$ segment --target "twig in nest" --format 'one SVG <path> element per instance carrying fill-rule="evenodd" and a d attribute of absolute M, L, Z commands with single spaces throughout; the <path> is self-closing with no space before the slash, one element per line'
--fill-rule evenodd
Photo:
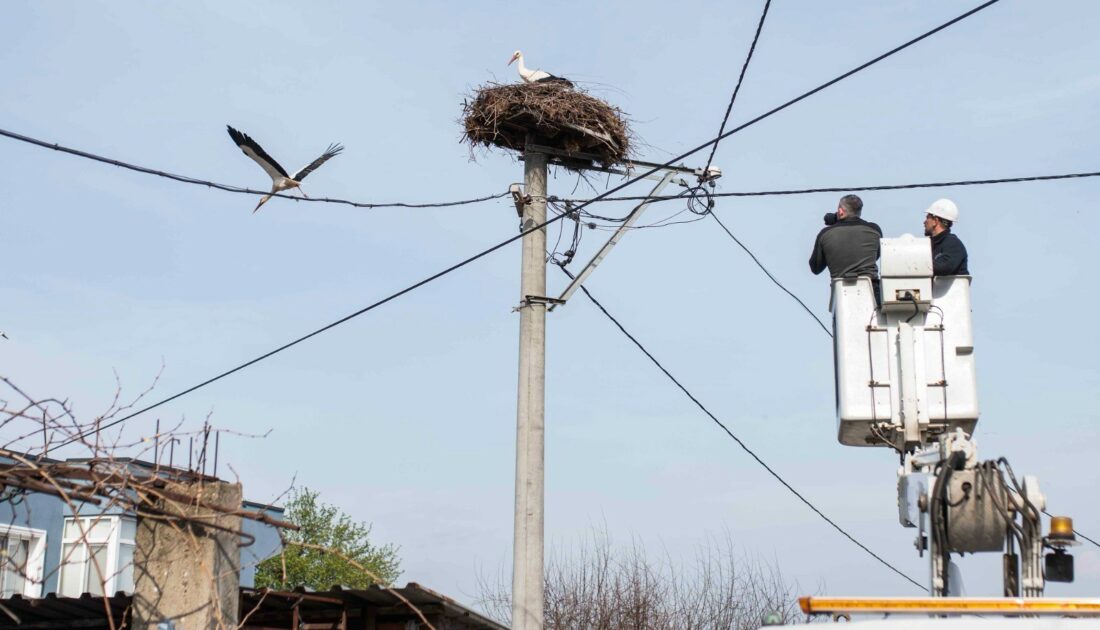
<path fill-rule="evenodd" d="M 569 153 L 583 153 L 596 156 L 596 161 L 607 167 L 629 160 L 631 153 L 631 133 L 625 116 L 622 111 L 580 90 L 557 83 L 508 84 L 502 85 L 491 83 L 481 87 L 473 97 L 465 101 L 463 114 L 464 140 L 473 147 L 490 146 L 522 151 L 529 142 L 554 148 Z"/>

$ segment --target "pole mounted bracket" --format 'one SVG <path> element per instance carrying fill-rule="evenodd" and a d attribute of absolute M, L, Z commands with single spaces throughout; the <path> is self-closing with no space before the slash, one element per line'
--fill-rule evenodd
<path fill-rule="evenodd" d="M 669 169 L 662 173 L 656 186 L 652 189 L 647 198 L 635 207 L 606 243 L 601 248 L 581 271 L 576 275 L 557 300 L 551 301 L 548 311 L 553 311 L 556 307 L 565 303 L 582 283 L 586 280 L 612 249 L 627 233 L 645 210 L 653 202 L 648 197 L 653 197 L 657 195 L 670 183 L 675 179 L 677 171 Z"/>
<path fill-rule="evenodd" d="M 554 306 L 564 304 L 565 300 L 557 298 L 542 296 L 526 295 L 519 306 L 513 308 L 513 312 L 517 312 L 523 308 L 538 304 Z"/>
<path fill-rule="evenodd" d="M 542 296 L 526 295 L 523 301 L 523 305 L 526 306 L 534 304 L 554 305 L 559 304 L 564 304 L 565 300 L 557 298 Z"/>
<path fill-rule="evenodd" d="M 524 206 L 531 203 L 532 199 L 530 195 L 524 195 L 521 184 L 511 184 L 509 188 L 518 216 L 522 217 L 524 213 Z"/>
<path fill-rule="evenodd" d="M 712 166 L 706 168 L 706 170 L 700 168 L 694 170 L 694 173 L 701 183 L 706 183 L 713 182 L 723 176 L 720 168 Z"/>

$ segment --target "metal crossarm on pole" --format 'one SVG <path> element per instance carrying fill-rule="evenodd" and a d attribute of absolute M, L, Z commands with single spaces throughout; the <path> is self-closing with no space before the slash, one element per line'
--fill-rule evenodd
<path fill-rule="evenodd" d="M 581 283 L 585 281 L 639 218 L 652 202 L 647 200 L 636 206 L 626 219 L 616 230 L 611 237 L 567 286 L 558 299 L 560 304 L 566 303 Z M 676 171 L 668 170 L 651 191 L 650 196 L 657 196 L 670 183 L 676 175 Z M 552 304 L 548 310 L 552 311 L 559 304 Z"/>

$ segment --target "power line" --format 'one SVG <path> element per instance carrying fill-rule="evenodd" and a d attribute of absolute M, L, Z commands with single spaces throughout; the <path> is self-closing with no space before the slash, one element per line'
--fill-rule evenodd
<path fill-rule="evenodd" d="M 717 137 L 692 149 L 621 184 L 592 199 L 582 201 L 582 207 L 606 198 L 613 193 L 717 143 L 724 139 L 854 75 L 1001 1 L 997 0 L 988 0 L 974 8 L 820 85 L 765 112 L 729 131 L 722 133 Z M 61 146 L 0 129 L 0 135 L 45 148 L 53 149 L 86 158 L 144 173 L 168 178 L 185 183 L 202 185 L 230 192 L 253 194 L 271 194 L 269 192 L 231 186 L 151 169 Z M 436 207 L 489 200 L 497 197 L 490 197 L 439 204 L 361 204 L 357 202 L 320 198 L 307 199 L 285 195 L 275 195 L 301 201 L 309 200 L 332 203 L 341 203 L 358 207 Z M 509 193 L 500 193 L 500 198 Z"/>
<path fill-rule="evenodd" d="M 628 186 L 725 139 L 785 109 L 858 73 L 989 7 L 1001 0 L 987 0 L 987 1 L 890 50 L 755 117 L 729 131 L 720 134 L 715 138 L 692 149 L 672 159 L 660 166 L 653 167 L 621 184 L 616 186 L 593 198 L 585 200 L 548 197 L 549 201 L 580 203 L 576 210 L 582 209 L 593 203 L 603 201 L 644 201 L 648 200 L 661 201 L 679 199 L 683 195 L 667 196 L 646 196 L 614 197 L 610 195 Z M 1044 176 L 1033 178 L 1024 178 L 1019 181 L 1034 179 L 1063 179 L 1074 175 Z M 719 196 L 757 196 L 761 193 L 727 193 Z M 795 194 L 792 190 L 783 194 Z M 916 185 L 915 187 L 923 187 L 929 185 Z M 824 189 L 812 192 L 824 192 Z"/>
<path fill-rule="evenodd" d="M 102 156 L 54 143 L 48 142 L 6 130 L 0 129 L 0 135 L 33 145 L 54 150 L 145 174 L 152 175 L 184 183 L 203 186 L 229 192 L 256 195 L 267 195 L 299 201 L 342 204 L 360 208 L 433 208 L 457 206 L 478 203 L 503 198 L 511 194 L 506 192 L 470 199 L 444 202 L 416 203 L 397 202 L 389 203 L 368 203 L 322 197 L 299 197 L 286 194 L 240 187 L 162 171 Z"/>
<path fill-rule="evenodd" d="M 705 414 L 746 452 L 754 460 L 791 493 L 827 523 L 869 555 L 888 568 L 924 591 L 925 587 L 880 556 L 858 540 L 826 515 L 772 468 L 708 409 L 648 350 L 597 300 L 582 283 L 579 288 L 593 304 L 679 389 Z M 567 276 L 574 277 L 565 267 L 560 267 Z"/>
<path fill-rule="evenodd" d="M 573 209 L 578 211 L 694 154 L 807 98 L 883 60 L 996 3 L 1001 0 L 989 0 L 984 3 L 870 60 L 728 131 L 634 177 L 588 200 L 582 202 Z M 114 426 L 230 375 L 367 312 L 452 272 L 521 238 L 532 231 L 541 229 L 567 216 L 562 214 L 506 240 L 368 306 L 299 338 L 183 391 L 128 415 L 70 438 L 59 446 L 64 446 L 89 435 Z M 109 159 L 52 145 L 27 137 L 0 130 L 0 134 L 48 148 L 53 148 L 91 159 L 114 164 Z M 122 163 L 116 165 L 142 172 L 167 177 L 188 183 L 207 183 Z M 232 193 L 239 191 L 228 186 Z"/>
<path fill-rule="evenodd" d="M 1067 179 L 1100 177 L 1100 171 L 1064 174 L 1029 176 L 1006 178 L 904 184 L 869 186 L 835 187 L 779 190 L 710 193 L 712 197 L 752 197 L 798 195 L 821 193 L 837 193 L 951 187 L 1061 180 Z M 605 197 L 589 200 L 595 202 L 636 201 L 647 200 L 657 202 L 680 199 L 680 196 L 666 195 L 662 196 L 629 196 Z M 563 199 L 551 197 L 553 201 L 578 203 L 586 200 L 572 199 Z M 622 218 L 606 220 L 622 221 Z"/>
<path fill-rule="evenodd" d="M 580 288 L 587 298 L 677 387 L 702 411 L 777 481 L 821 518 L 850 541 L 888 568 L 923 591 L 922 585 L 877 554 L 827 516 L 772 468 L 711 412 L 650 352 L 581 284 Z M 755 48 L 770 5 L 770 0 L 766 0 L 765 5 L 752 42 L 720 127 L 718 138 L 712 145 L 710 155 L 703 170 L 705 176 L 723 133 Z M 832 334 L 803 301 L 796 296 L 778 281 L 749 249 L 710 211 L 712 202 L 708 194 L 708 204 L 702 214 L 711 214 L 720 227 L 743 249 L 775 284 L 799 303 L 802 307 L 821 327 L 831 338 Z M 570 279 L 575 278 L 562 264 L 558 266 Z"/>
<path fill-rule="evenodd" d="M 579 210 L 593 202 L 607 198 L 613 193 L 680 161 L 729 137 L 763 120 L 876 64 L 971 16 L 997 3 L 1002 0 L 987 0 L 987 1 L 932 29 L 854 68 L 791 99 L 688 151 L 659 166 L 652 167 L 648 170 L 592 199 L 583 201 Z M 642 197 L 643 200 L 650 197 Z"/>
<path fill-rule="evenodd" d="M 708 202 L 708 206 L 703 214 L 709 214 L 734 242 L 743 249 L 772 282 L 793 299 L 814 319 L 826 334 L 832 337 L 832 333 L 809 307 L 797 296 L 780 283 L 747 246 L 730 231 L 714 213 Z M 743 82 L 747 69 L 752 58 L 770 6 L 771 0 L 766 1 L 748 52 L 722 121 L 719 132 L 719 136 L 724 129 Z M 706 166 L 704 167 L 700 185 L 706 176 L 718 145 L 716 142 L 712 147 Z M 707 195 L 708 201 L 714 197 L 712 193 Z"/>
<path fill-rule="evenodd" d="M 710 214 L 726 234 L 746 252 L 771 281 L 799 304 L 817 323 L 830 338 L 834 335 L 803 301 L 777 280 L 748 247 L 744 245 L 712 211 L 714 197 L 733 197 L 834 192 L 845 192 L 885 190 L 1034 181 L 1096 176 L 1100 173 L 1077 174 L 930 184 L 920 184 L 847 188 L 810 189 L 798 191 L 769 191 L 761 193 L 743 193 L 707 194 L 708 205 L 699 213 L 689 206 L 690 211 L 703 215 Z M 791 486 L 721 422 L 664 367 L 582 284 L 580 288 L 586 296 L 640 350 L 690 399 L 746 452 L 786 488 L 834 528 L 866 552 L 899 575 L 920 588 L 921 585 L 876 554 L 837 525 Z M 772 0 L 766 0 L 756 31 L 719 129 L 719 138 L 722 135 L 750 63 Z M 698 186 L 702 186 L 718 146 L 716 141 L 712 146 Z M 1074 529 L 1074 533 L 1096 546 L 1100 544 Z M 562 264 L 558 267 L 573 280 L 573 276 Z M 652 202 L 656 198 L 649 196 L 640 200 Z M 1043 514 L 1051 516 L 1044 508 Z"/>
<path fill-rule="evenodd" d="M 740 72 L 739 76 L 723 118 L 719 131 L 719 137 L 723 133 L 739 91 L 743 82 L 747 69 L 752 58 L 764 24 L 770 6 L 771 0 L 766 0 L 756 30 Z M 718 141 L 712 145 L 711 150 L 705 165 L 702 171 L 701 179 L 707 178 L 707 174 L 718 146 Z"/>
<path fill-rule="evenodd" d="M 372 310 L 465 266 L 522 238 L 529 233 L 542 229 L 568 215 L 559 215 L 482 251 L 367 306 L 246 362 L 175 394 L 122 417 L 79 434 L 54 447 L 60 448 L 88 436 L 105 430 L 170 402 L 266 359 L 324 332 Z"/>
<path fill-rule="evenodd" d="M 914 580 L 880 557 L 850 535 L 822 513 L 784 480 L 721 422 L 671 374 L 668 370 L 599 303 L 582 284 L 581 289 L 592 303 L 598 307 L 658 368 L 745 451 L 783 485 L 821 517 L 850 540 L 896 573 L 920 587 Z M 1035 181 L 1096 176 L 1100 173 L 1077 174 L 941 183 L 842 188 L 826 188 L 789 191 L 767 191 L 756 193 L 711 193 L 707 198 L 803 194 L 814 193 L 895 190 L 899 189 L 954 186 Z M 834 335 L 802 300 L 780 283 L 744 243 L 708 208 L 700 214 L 709 214 L 733 241 L 745 251 L 772 282 L 798 303 L 817 323 L 830 338 Z M 770 0 L 766 0 L 756 31 L 719 129 L 719 137 L 723 132 L 742 84 L 747 68 L 751 60 L 770 5 Z M 716 141 L 712 146 L 701 179 L 706 176 L 718 146 Z M 1096 546 L 1100 547 L 1096 541 L 1074 529 L 1074 533 Z M 572 274 L 561 265 L 562 271 L 572 279 Z M 640 200 L 655 201 L 655 197 L 645 197 Z M 1044 508 L 1043 514 L 1051 516 Z"/>
<path fill-rule="evenodd" d="M 811 309 L 796 295 L 779 282 L 747 246 L 730 231 L 714 213 L 710 213 L 710 215 L 735 243 L 742 248 L 768 277 L 773 283 L 786 293 L 800 305 L 817 323 L 828 336 L 833 338 L 833 334 Z"/>

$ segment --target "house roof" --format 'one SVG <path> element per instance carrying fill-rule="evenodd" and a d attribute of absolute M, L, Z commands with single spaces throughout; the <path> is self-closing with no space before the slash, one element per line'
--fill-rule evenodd
<path fill-rule="evenodd" d="M 257 510 L 281 514 L 285 513 L 285 508 L 274 504 L 268 504 L 252 501 L 246 499 L 242 501 L 242 508 L 246 509 Z"/>
<path fill-rule="evenodd" d="M 76 598 L 59 597 L 52 593 L 42 598 L 26 598 L 20 595 L 0 600 L 0 627 L 16 627 L 22 630 L 38 630 L 67 629 L 77 627 L 87 630 L 108 630 L 128 625 L 131 596 L 120 593 L 110 597 L 94 596 L 86 594 Z"/>
<path fill-rule="evenodd" d="M 291 627 L 296 615 L 298 621 L 309 624 L 330 622 L 337 628 L 341 619 L 356 619 L 366 615 L 378 621 L 419 620 L 418 611 L 436 627 L 459 628 L 466 630 L 508 630 L 507 626 L 492 620 L 452 599 L 411 581 L 402 588 L 384 588 L 376 586 L 365 589 L 351 589 L 336 587 L 328 591 L 316 592 L 303 589 L 280 591 L 265 589 L 240 588 L 240 614 L 243 628 L 268 627 Z M 78 598 L 60 597 L 50 594 L 42 598 L 28 598 L 18 595 L 0 600 L 0 628 L 18 628 L 22 630 L 68 630 L 72 628 L 99 630 L 131 627 L 131 596 L 122 593 L 109 597 L 85 594 Z M 109 608 L 113 624 L 107 620 Z"/>
<path fill-rule="evenodd" d="M 401 588 L 387 588 L 375 586 L 365 589 L 350 589 L 337 586 L 328 591 L 317 592 L 301 589 L 290 591 L 277 591 L 266 589 L 241 589 L 240 614 L 242 618 L 251 613 L 246 626 L 266 626 L 291 627 L 295 608 L 302 623 L 338 622 L 343 612 L 348 611 L 351 617 L 359 616 L 360 611 L 376 615 L 380 620 L 387 617 L 418 618 L 410 604 L 436 626 L 444 619 L 450 623 L 445 627 L 468 628 L 472 630 L 508 630 L 508 627 L 478 613 L 452 599 L 411 581 Z"/>

